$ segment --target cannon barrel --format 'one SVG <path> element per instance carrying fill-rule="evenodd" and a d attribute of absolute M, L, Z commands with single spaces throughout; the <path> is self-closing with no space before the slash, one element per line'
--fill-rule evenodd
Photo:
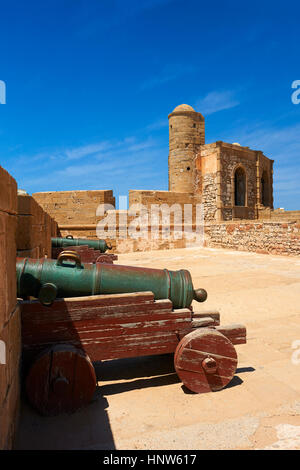
<path fill-rule="evenodd" d="M 72 235 L 68 235 L 67 237 L 63 238 L 57 237 L 59 238 L 51 238 L 52 247 L 55 248 L 75 246 L 83 246 L 81 245 L 89 246 L 89 248 L 92 248 L 96 250 L 100 250 L 101 253 L 105 253 L 108 250 L 112 249 L 111 245 L 108 245 L 105 240 L 98 239 L 98 240 L 75 238 L 74 239 Z"/>
<path fill-rule="evenodd" d="M 194 299 L 200 302 L 206 300 L 207 295 L 204 289 L 194 290 L 190 273 L 186 270 L 173 271 L 148 268 L 114 265 L 100 263 L 92 264 L 82 264 L 77 253 L 64 251 L 60 254 L 57 260 L 45 259 L 17 258 L 17 289 L 18 297 L 24 298 L 31 296 L 38 298 L 45 305 L 51 305 L 55 298 L 88 296 L 102 294 L 110 294 L 152 291 L 155 299 L 171 299 L 174 308 L 182 308 L 189 307 Z"/>

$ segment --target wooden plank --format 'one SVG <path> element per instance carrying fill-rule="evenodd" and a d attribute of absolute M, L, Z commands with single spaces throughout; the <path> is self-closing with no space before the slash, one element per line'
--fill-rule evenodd
<path fill-rule="evenodd" d="M 167 299 L 154 301 L 153 292 L 141 293 L 93 296 L 86 298 L 59 299 L 50 307 L 43 306 L 37 302 L 22 302 L 22 328 L 24 357 L 28 357 L 41 350 L 56 344 L 69 344 L 83 349 L 94 361 L 107 359 L 174 352 L 179 340 L 179 332 L 189 330 L 191 323 L 191 309 L 179 309 L 173 310 L 172 302 Z"/>
<path fill-rule="evenodd" d="M 210 317 L 201 317 L 203 318 L 192 319 L 191 326 L 193 328 L 198 328 L 212 326 L 217 326 L 218 324 L 218 323 L 214 318 Z"/>
<path fill-rule="evenodd" d="M 32 313 L 36 311 L 44 312 L 48 309 L 57 310 L 65 309 L 67 307 L 71 309 L 93 306 L 103 306 L 124 305 L 148 302 L 153 303 L 154 301 L 154 294 L 150 291 L 143 292 L 139 292 L 119 294 L 107 294 L 88 296 L 65 298 L 56 299 L 51 307 L 43 307 L 38 300 L 32 301 L 20 301 L 23 313 L 29 312 Z M 167 299 L 168 302 L 171 302 Z"/>
<path fill-rule="evenodd" d="M 178 344 L 179 340 L 175 332 L 168 331 L 163 333 L 159 331 L 150 335 L 148 334 L 131 335 L 127 337 L 102 338 L 98 342 L 93 339 L 92 341 L 86 340 L 82 341 L 77 337 L 67 343 L 82 349 L 86 352 L 92 361 L 140 356 L 149 355 L 154 355 L 170 353 L 174 352 Z M 45 343 L 27 347 L 25 344 L 23 352 L 25 361 L 32 360 L 32 358 L 42 350 L 52 345 L 52 343 Z M 65 342 L 60 343 L 56 341 L 55 344 L 65 344 Z"/>
<path fill-rule="evenodd" d="M 50 314 L 53 316 L 59 315 L 63 312 L 67 312 L 70 314 L 74 313 L 75 314 L 81 311 L 85 312 L 90 311 L 108 312 L 118 308 L 120 311 L 128 309 L 133 309 L 132 310 L 143 307 L 151 309 L 155 308 L 160 309 L 165 308 L 172 312 L 172 303 L 169 299 L 153 301 L 147 301 L 142 302 L 138 298 L 136 302 L 131 301 L 130 303 L 122 302 L 115 304 L 110 304 L 106 301 L 107 305 L 96 302 L 79 302 L 81 303 L 61 302 L 55 301 L 53 305 L 48 307 L 41 304 L 37 305 L 36 301 L 33 301 L 34 305 L 32 309 L 26 306 L 26 308 L 22 307 L 23 317 L 39 315 L 45 317 Z"/>
<path fill-rule="evenodd" d="M 244 325 L 236 324 L 230 324 L 232 325 L 222 326 L 217 326 L 215 329 L 221 333 L 229 339 L 232 343 L 233 344 L 244 344 L 247 342 L 246 339 L 246 328 Z"/>
<path fill-rule="evenodd" d="M 137 323 L 153 321 L 161 322 L 168 321 L 172 321 L 181 318 L 186 320 L 188 327 L 191 327 L 190 315 L 187 309 L 182 309 L 170 312 L 164 309 L 155 309 L 147 311 L 118 312 L 108 315 L 107 313 L 99 315 L 92 316 L 88 318 L 82 318 L 74 319 L 67 316 L 59 321 L 54 321 L 50 318 L 46 321 L 41 321 L 37 318 L 33 321 L 27 321 L 22 323 L 23 332 L 30 332 L 31 330 L 44 331 L 51 329 L 59 331 L 63 328 L 89 328 L 94 325 L 98 325 L 105 329 L 121 325 L 129 326 Z"/>
<path fill-rule="evenodd" d="M 210 317 L 214 319 L 216 323 L 216 324 L 220 324 L 220 314 L 218 311 L 212 310 L 204 310 L 200 312 L 194 312 L 192 313 L 193 317 L 193 319 L 199 319 L 207 317 Z"/>
<path fill-rule="evenodd" d="M 113 323 L 121 320 L 128 323 L 132 321 L 137 321 L 139 317 L 146 319 L 153 315 L 159 315 L 163 318 L 169 314 L 171 319 L 175 311 L 170 310 L 169 305 L 159 301 L 154 304 L 142 304 L 127 306 L 122 306 L 99 308 L 93 308 L 81 309 L 74 311 L 63 310 L 59 312 L 52 312 L 50 308 L 44 315 L 39 312 L 32 314 L 28 312 L 24 315 L 22 313 L 22 326 L 24 330 L 32 328 L 36 325 L 51 325 L 68 322 L 75 323 L 79 321 L 100 321 L 104 323 Z M 179 312 L 177 309 L 177 314 L 184 314 L 190 318 L 190 312 L 186 309 L 179 309 Z"/>
<path fill-rule="evenodd" d="M 100 340 L 101 338 L 112 337 L 110 338 L 125 337 L 142 333 L 150 334 L 153 332 L 175 331 L 179 331 L 188 327 L 190 320 L 187 314 L 178 314 L 172 316 L 168 315 L 163 318 L 152 317 L 137 321 L 127 323 L 122 321 L 114 324 L 110 323 L 105 325 L 100 321 L 81 322 L 50 325 L 49 324 L 43 325 L 42 329 L 39 324 L 34 328 L 23 329 L 22 337 L 24 346 L 42 343 L 61 341 L 67 342 L 78 337 L 81 341 L 86 340 Z"/>

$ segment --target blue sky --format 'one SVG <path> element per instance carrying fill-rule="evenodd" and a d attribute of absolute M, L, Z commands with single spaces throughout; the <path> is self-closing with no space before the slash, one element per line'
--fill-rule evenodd
<path fill-rule="evenodd" d="M 6 105 L 0 104 L 0 164 L 16 178 L 19 187 L 31 193 L 39 191 L 85 189 L 113 189 L 115 195 L 126 195 L 129 189 L 167 189 L 168 125 L 167 115 L 180 103 L 190 104 L 206 117 L 206 143 L 220 140 L 239 143 L 261 151 L 274 160 L 274 206 L 300 210 L 300 106 L 292 103 L 292 82 L 300 79 L 300 7 L 299 2 L 235 1 L 202 2 L 198 0 L 83 0 L 0 1 L 1 22 L 0 37 L 0 79 L 6 83 Z"/>

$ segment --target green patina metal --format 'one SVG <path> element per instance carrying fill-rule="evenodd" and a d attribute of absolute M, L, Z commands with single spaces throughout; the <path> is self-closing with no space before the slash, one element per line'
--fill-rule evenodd
<path fill-rule="evenodd" d="M 56 247 L 58 248 L 62 247 L 79 246 L 86 245 L 93 249 L 98 250 L 103 253 L 104 253 L 112 248 L 111 245 L 108 245 L 105 240 L 98 239 L 98 240 L 85 239 L 77 238 L 72 238 L 74 237 L 70 235 L 65 238 L 51 238 L 52 246 L 52 247 Z"/>
<path fill-rule="evenodd" d="M 190 273 L 186 270 L 174 271 L 137 267 L 114 265 L 100 263 L 92 264 L 82 264 L 77 254 L 73 252 L 62 252 L 57 260 L 21 258 L 17 258 L 17 287 L 18 297 L 24 298 L 31 296 L 38 298 L 44 305 L 50 305 L 55 298 L 84 296 L 102 294 L 110 294 L 153 291 L 155 299 L 171 299 L 174 308 L 182 308 L 189 307 L 194 299 L 200 302 L 206 300 L 207 295 L 204 289 L 194 290 Z"/>

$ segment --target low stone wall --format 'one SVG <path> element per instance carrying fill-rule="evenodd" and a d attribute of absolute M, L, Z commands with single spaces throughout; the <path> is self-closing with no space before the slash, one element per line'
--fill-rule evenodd
<path fill-rule="evenodd" d="M 265 208 L 259 208 L 258 213 L 258 217 L 259 219 L 268 220 L 278 220 L 282 221 L 291 220 L 296 220 L 300 221 L 300 210 L 291 211 L 287 211 L 283 209 L 277 209 L 273 210 L 267 207 Z"/>
<path fill-rule="evenodd" d="M 287 255 L 300 256 L 300 225 L 299 221 L 250 221 L 234 222 L 211 223 L 205 225 L 205 246 L 214 247 L 219 247 L 245 251 L 252 251 L 265 254 Z"/>
<path fill-rule="evenodd" d="M 201 202 L 201 197 L 192 193 L 184 192 L 161 191 L 155 190 L 129 190 L 129 206 L 136 203 L 145 205 L 147 208 L 151 206 L 151 204 L 167 204 L 171 206 L 173 204 L 178 204 L 182 205 L 187 204 L 196 204 L 197 202 Z"/>
<path fill-rule="evenodd" d="M 37 193 L 34 197 L 41 194 L 48 202 L 43 205 L 45 210 L 50 210 L 52 215 L 58 218 L 60 235 L 65 236 L 70 234 L 75 237 L 97 239 L 97 223 L 111 220 L 110 225 L 111 229 L 100 236 L 112 244 L 114 252 L 119 253 L 150 250 L 187 247 L 195 244 L 201 246 L 202 240 L 195 240 L 185 237 L 177 238 L 174 228 L 175 221 L 174 212 L 169 216 L 161 212 L 155 223 L 159 229 L 156 238 L 151 237 L 151 218 L 149 210 L 154 205 L 160 206 L 164 204 L 170 208 L 176 204 L 180 213 L 186 203 L 192 208 L 192 222 L 191 231 L 195 232 L 196 210 L 196 204 L 201 204 L 201 196 L 190 193 L 181 193 L 165 191 L 159 191 L 131 190 L 129 194 L 129 208 L 136 204 L 146 206 L 148 213 L 145 220 L 141 225 L 140 230 L 148 233 L 148 238 L 143 237 L 133 239 L 128 232 L 129 227 L 139 214 L 133 215 L 126 211 L 110 210 L 97 220 L 96 213 L 96 205 L 92 212 L 86 204 L 87 198 L 95 197 L 94 203 L 101 192 L 103 201 L 108 201 L 112 196 L 112 191 L 87 191 L 77 192 L 73 194 L 81 193 L 81 203 L 74 197 L 71 206 L 77 215 L 69 223 L 67 218 L 62 218 L 62 208 L 58 202 L 53 205 L 49 205 L 48 194 L 52 194 L 59 200 L 64 193 Z M 299 255 L 299 219 L 295 218 L 294 222 L 288 219 L 282 218 L 279 212 L 269 210 L 272 215 L 276 212 L 276 219 L 268 217 L 264 220 L 256 220 L 224 221 L 220 222 L 205 220 L 205 245 L 234 249 L 286 255 Z M 170 222 L 170 235 L 169 240 L 161 234 L 166 234 L 168 218 Z M 89 213 L 85 220 L 84 214 L 85 210 Z M 87 193 L 98 193 L 92 196 Z"/>
<path fill-rule="evenodd" d="M 123 253 L 137 251 L 144 251 L 177 248 L 182 248 L 192 246 L 204 246 L 246 251 L 251 251 L 266 254 L 270 253 L 272 254 L 300 256 L 300 225 L 299 221 L 250 221 L 223 222 L 219 223 L 218 222 L 206 223 L 204 227 L 204 237 L 198 234 L 198 239 L 196 236 L 177 238 L 176 230 L 180 230 L 180 227 L 174 227 L 171 223 L 169 238 L 164 238 L 168 233 L 168 228 L 162 225 L 157 226 L 156 238 L 151 236 L 151 226 L 147 225 L 141 226 L 140 229 L 148 234 L 147 238 L 144 237 L 133 239 L 129 236 L 128 230 L 129 224 L 125 226 L 116 225 L 113 232 L 108 231 L 106 236 L 103 237 L 113 246 L 113 251 L 117 253 Z M 96 225 L 90 225 L 88 226 L 65 226 L 61 227 L 61 234 L 64 236 L 71 234 L 76 237 L 97 239 Z M 186 227 L 195 234 L 196 227 L 194 225 Z M 127 237 L 123 236 L 127 233 Z"/>
<path fill-rule="evenodd" d="M 171 210 L 170 215 L 171 224 L 174 222 L 174 217 L 176 213 L 183 216 L 184 211 L 188 211 L 188 206 L 191 211 L 191 223 L 195 223 L 196 217 L 196 205 L 201 203 L 201 196 L 190 193 L 183 193 L 167 191 L 163 191 L 129 190 L 129 208 L 136 204 L 145 206 L 149 212 L 149 217 L 151 208 L 154 209 L 155 206 L 162 208 L 167 206 Z M 160 215 L 163 224 L 166 217 L 162 209 L 160 209 Z"/>
<path fill-rule="evenodd" d="M 203 246 L 203 237 L 201 233 L 196 233 L 196 228 L 195 224 L 192 225 L 186 224 L 185 227 L 187 234 L 181 233 L 183 229 L 182 225 L 175 225 L 172 221 L 168 226 L 161 223 L 152 226 L 149 224 L 138 223 L 134 217 L 124 213 L 128 211 L 111 211 L 106 217 L 107 223 L 111 216 L 111 221 L 110 226 L 105 229 L 105 233 L 98 237 L 97 234 L 97 225 L 62 225 L 59 227 L 60 235 L 64 237 L 68 235 L 73 235 L 74 237 L 92 239 L 102 238 L 112 245 L 112 251 L 116 253 L 122 253 L 138 251 L 145 251 L 176 248 L 182 248 L 192 246 Z M 126 216 L 126 219 L 120 217 L 120 212 L 123 212 L 122 217 Z M 133 232 L 135 238 L 132 237 Z"/>
<path fill-rule="evenodd" d="M 104 238 L 113 246 L 113 250 L 118 253 L 173 248 L 181 248 L 189 245 L 194 242 L 190 239 L 178 238 L 174 232 L 174 224 L 178 222 L 177 214 L 181 223 L 184 219 L 184 213 L 191 216 L 191 222 L 195 223 L 196 217 L 196 204 L 201 202 L 199 196 L 191 193 L 183 193 L 164 191 L 131 190 L 129 193 L 129 207 L 132 209 L 134 205 L 143 206 L 147 209 L 146 219 L 141 224 L 140 230 L 148 233 L 148 238 L 143 237 L 135 239 L 129 236 L 130 224 L 135 223 L 139 225 L 137 218 L 143 216 L 139 209 L 136 214 L 123 210 L 108 210 L 103 217 L 97 220 L 95 207 L 94 216 L 90 214 L 90 218 L 94 223 L 86 223 L 78 210 L 78 215 L 76 221 L 70 223 L 66 220 L 59 224 L 59 231 L 61 236 L 73 235 L 74 237 L 95 239 L 98 238 L 96 229 L 97 227 L 97 222 L 108 223 L 111 228 L 100 238 Z M 151 222 L 155 222 L 157 235 L 153 238 L 151 235 Z M 166 235 L 168 229 L 163 225 L 170 223 L 170 238 L 166 239 L 162 234 Z M 198 217 L 201 217 L 201 207 L 198 211 Z M 81 206 L 80 210 L 83 212 L 86 207 Z M 159 209 L 155 214 L 154 205 Z M 55 207 L 53 209 L 53 215 L 55 215 Z M 190 208 L 183 207 L 188 204 Z M 44 206 L 48 210 L 49 206 Z"/>
<path fill-rule="evenodd" d="M 51 237 L 57 237 L 57 222 L 45 212 L 32 196 L 24 194 L 18 194 L 18 212 L 17 235 L 16 239 L 17 245 L 17 256 L 22 257 L 40 258 L 46 256 L 51 257 Z"/>
<path fill-rule="evenodd" d="M 0 307 L 0 449 L 8 449 L 12 448 L 17 425 L 19 409 L 20 375 L 19 371 L 21 348 L 21 334 L 20 313 L 16 297 L 16 238 L 17 216 L 17 185 L 15 181 L 4 169 L 0 167 L 0 251 L 1 267 L 0 274 L 1 278 L 0 289 L 1 296 Z"/>
<path fill-rule="evenodd" d="M 106 204 L 110 210 L 115 206 L 115 200 L 112 190 L 93 190 L 89 191 L 68 191 L 46 192 L 34 193 L 32 196 L 36 201 L 51 217 L 55 219 L 58 224 L 94 224 L 103 217 L 101 216 L 96 216 L 97 207 L 101 204 Z"/>

